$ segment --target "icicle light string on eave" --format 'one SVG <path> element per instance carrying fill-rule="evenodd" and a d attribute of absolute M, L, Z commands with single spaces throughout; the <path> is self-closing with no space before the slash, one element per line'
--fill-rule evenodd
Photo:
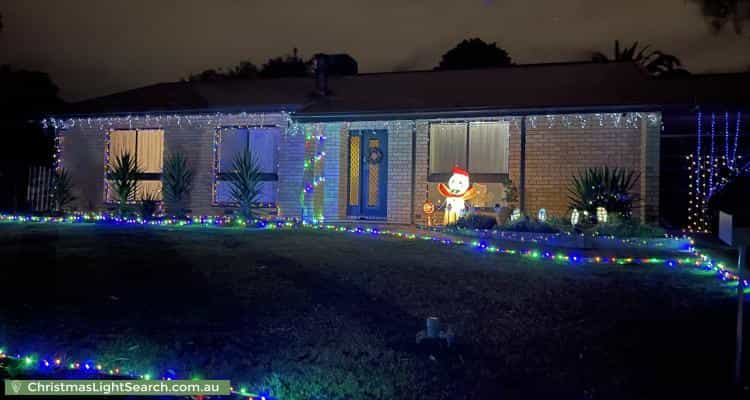
<path fill-rule="evenodd" d="M 617 257 L 593 256 L 585 256 L 578 252 L 566 252 L 558 250 L 503 248 L 489 244 L 483 240 L 466 241 L 459 239 L 385 229 L 340 226 L 336 225 L 290 221 L 244 220 L 240 218 L 202 216 L 184 220 L 168 219 L 146 221 L 139 218 L 126 219 L 104 214 L 93 214 L 89 213 L 62 217 L 49 217 L 6 215 L 0 215 L 0 222 L 33 222 L 70 224 L 83 223 L 106 223 L 118 225 L 175 226 L 218 226 L 255 227 L 260 229 L 281 230 L 307 229 L 358 234 L 366 234 L 372 237 L 392 237 L 400 239 L 417 239 L 430 241 L 453 247 L 466 247 L 486 253 L 510 255 L 539 260 L 544 260 L 570 264 L 618 264 L 622 265 L 641 264 L 660 264 L 670 267 L 685 266 L 715 272 L 721 280 L 739 280 L 737 276 L 722 263 L 715 262 L 712 258 L 693 249 L 690 257 L 663 258 L 659 257 L 621 256 Z"/>
<path fill-rule="evenodd" d="M 295 121 L 293 112 L 281 111 L 276 113 L 230 112 L 201 113 L 189 114 L 147 113 L 131 115 L 118 116 L 75 118 L 46 118 L 40 121 L 43 127 L 64 130 L 82 126 L 89 128 L 110 129 L 132 128 L 134 126 L 164 126 L 168 125 L 206 127 L 218 127 L 225 124 L 227 118 L 238 118 L 245 121 L 244 125 L 255 126 L 263 123 L 274 116 L 280 116 L 287 122 L 287 133 L 294 135 L 304 133 L 303 123 Z M 623 113 L 554 114 L 540 115 L 529 115 L 528 119 L 531 127 L 535 128 L 545 122 L 548 127 L 561 126 L 568 128 L 579 128 L 612 126 L 618 128 L 640 128 L 642 119 L 653 125 L 658 125 L 660 120 L 658 113 L 627 112 Z M 414 124 L 414 120 L 384 120 L 375 122 L 387 125 L 392 128 L 407 129 Z M 519 124 L 519 116 L 498 116 L 497 119 L 512 121 L 517 127 Z M 419 118 L 420 120 L 439 121 L 451 122 L 457 118 Z"/>

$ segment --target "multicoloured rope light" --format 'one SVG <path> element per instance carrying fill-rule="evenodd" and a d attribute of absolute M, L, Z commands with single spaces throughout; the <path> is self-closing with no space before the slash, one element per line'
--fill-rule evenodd
<path fill-rule="evenodd" d="M 88 213 L 59 217 L 11 215 L 0 214 L 0 222 L 66 224 L 78 224 L 93 223 L 123 225 L 133 225 L 196 226 L 201 227 L 216 226 L 255 227 L 259 229 L 284 230 L 301 230 L 324 231 L 372 237 L 388 237 L 407 240 L 423 240 L 455 248 L 466 248 L 483 253 L 513 256 L 533 260 L 542 260 L 571 265 L 595 264 L 632 265 L 663 265 L 669 268 L 687 267 L 714 272 L 721 281 L 739 281 L 739 277 L 722 263 L 715 262 L 707 255 L 692 248 L 689 256 L 673 258 L 653 257 L 606 257 L 594 255 L 584 255 L 579 252 L 566 252 L 559 250 L 503 248 L 489 243 L 485 240 L 470 240 L 454 239 L 443 236 L 359 226 L 354 227 L 329 224 L 312 224 L 294 221 L 243 220 L 238 218 L 202 216 L 184 220 L 170 219 L 147 221 L 137 218 L 129 219 L 103 214 Z M 91 360 L 83 360 L 59 356 L 40 358 L 35 353 L 17 354 L 11 357 L 0 347 L 0 368 L 8 368 L 9 360 L 17 364 L 20 368 L 40 373 L 52 374 L 67 371 L 79 372 L 89 377 L 117 376 L 138 379 L 152 379 L 152 374 L 123 371 L 120 366 L 107 365 Z M 246 388 L 232 388 L 234 394 L 248 399 L 271 399 L 269 395 L 250 393 Z M 166 380 L 179 379 L 172 369 L 158 378 Z M 743 287 L 748 287 L 748 280 L 742 280 Z"/>
<path fill-rule="evenodd" d="M 92 223 L 122 225 L 167 226 L 237 227 L 242 228 L 253 227 L 257 229 L 280 230 L 312 230 L 337 232 L 378 237 L 387 236 L 400 239 L 429 241 L 449 246 L 468 248 L 490 254 L 500 254 L 518 256 L 524 258 L 576 264 L 616 264 L 621 265 L 660 264 L 670 267 L 689 267 L 716 272 L 718 278 L 724 281 L 738 281 L 739 277 L 723 263 L 717 262 L 707 255 L 692 247 L 688 249 L 691 256 L 668 258 L 658 257 L 624 256 L 613 257 L 594 255 L 584 255 L 579 251 L 569 251 L 528 248 L 524 249 L 504 248 L 493 245 L 485 240 L 472 240 L 454 239 L 446 236 L 432 235 L 388 229 L 357 227 L 339 225 L 302 222 L 294 220 L 277 220 L 271 221 L 259 219 L 249 220 L 228 216 L 198 216 L 183 220 L 177 219 L 144 220 L 140 218 L 123 218 L 106 214 L 87 213 L 60 217 L 10 215 L 0 214 L 0 222 L 79 224 L 84 223 Z M 744 285 L 749 286 L 746 279 Z"/>
<path fill-rule="evenodd" d="M 168 369 L 158 377 L 154 376 L 150 373 L 140 373 L 123 369 L 119 366 L 102 363 L 89 359 L 81 359 L 65 356 L 63 352 L 57 352 L 48 357 L 41 357 L 35 352 L 12 355 L 0 346 L 0 369 L 11 370 L 17 375 L 23 376 L 31 374 L 49 376 L 51 377 L 64 374 L 69 377 L 71 373 L 80 378 L 91 379 L 103 378 L 108 379 L 116 378 L 123 379 L 158 380 L 168 381 L 181 379 L 172 369 Z M 275 400 L 267 391 L 251 392 L 245 387 L 237 387 L 231 386 L 231 392 L 236 397 L 248 400 Z M 208 395 L 201 398 L 209 398 Z"/>

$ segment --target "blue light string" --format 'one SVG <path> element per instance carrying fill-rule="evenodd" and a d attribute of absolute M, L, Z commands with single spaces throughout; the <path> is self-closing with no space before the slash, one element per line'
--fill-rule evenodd
<path fill-rule="evenodd" d="M 700 110 L 697 114 L 697 132 L 698 138 L 697 138 L 696 161 L 697 165 L 696 172 L 696 192 L 700 194 L 700 180 L 702 167 L 701 156 L 702 132 L 702 113 Z M 701 207 L 703 205 L 697 205 Z"/>
<path fill-rule="evenodd" d="M 709 174 L 708 197 L 712 196 L 713 188 L 714 167 L 715 151 L 715 136 L 716 118 L 716 114 L 712 112 L 711 117 L 711 142 L 709 164 Z"/>
<path fill-rule="evenodd" d="M 741 118 L 741 112 L 737 111 L 736 123 L 736 127 L 734 140 L 734 144 L 731 158 L 732 168 L 734 168 L 736 161 L 737 153 L 739 138 Z"/>
<path fill-rule="evenodd" d="M 725 130 L 724 147 L 724 157 L 727 162 L 729 159 L 729 115 L 728 111 L 725 112 L 724 125 Z"/>

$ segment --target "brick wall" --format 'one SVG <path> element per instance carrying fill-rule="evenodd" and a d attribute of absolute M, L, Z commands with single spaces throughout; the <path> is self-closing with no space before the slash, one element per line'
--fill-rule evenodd
<path fill-rule="evenodd" d="M 83 120 L 63 132 L 62 165 L 71 171 L 77 198 L 76 207 L 81 210 L 100 210 L 105 207 L 103 197 L 105 132 L 110 129 L 160 128 L 165 130 L 165 152 L 180 151 L 186 154 L 195 174 L 190 204 L 194 214 L 221 214 L 225 209 L 211 206 L 214 162 L 213 141 L 216 128 L 222 126 L 249 125 L 278 125 L 283 128 L 278 157 L 279 176 L 277 201 L 280 216 L 301 217 L 303 207 L 320 210 L 327 220 L 346 219 L 348 172 L 348 130 L 371 129 L 384 129 L 388 131 L 388 169 L 387 220 L 396 223 L 426 223 L 421 208 L 431 189 L 430 199 L 437 204 L 441 199 L 434 195 L 434 183 L 427 183 L 429 141 L 428 120 L 402 121 L 364 121 L 317 124 L 300 124 L 293 132 L 285 130 L 287 122 L 285 114 L 236 114 L 228 115 L 184 118 L 145 119 Z M 641 195 L 640 217 L 653 221 L 658 215 L 660 116 L 651 113 L 652 118 L 642 118 L 633 123 L 616 123 L 614 117 L 582 127 L 577 120 L 571 123 L 557 116 L 548 121 L 546 117 L 527 119 L 526 202 L 528 213 L 534 213 L 543 206 L 550 215 L 567 216 L 568 201 L 566 192 L 572 176 L 584 168 L 606 165 L 634 169 L 642 174 L 636 189 Z M 307 178 L 303 162 L 316 151 L 325 151 L 326 155 L 320 170 L 326 180 L 313 195 L 300 202 L 300 196 Z M 520 117 L 507 117 L 510 124 L 509 157 L 509 176 L 517 186 L 520 172 Z M 326 138 L 324 142 L 306 150 L 305 133 L 324 134 Z M 416 144 L 412 161 L 412 137 Z M 595 122 L 597 116 L 586 116 Z M 493 188 L 493 196 L 499 191 Z M 414 181 L 412 186 L 412 163 Z"/>
<path fill-rule="evenodd" d="M 359 121 L 357 122 L 314 124 L 302 124 L 305 130 L 321 129 L 325 134 L 326 138 L 324 148 L 326 155 L 324 165 L 324 172 L 326 180 L 322 188 L 324 192 L 323 199 L 323 213 L 326 220 L 342 220 L 347 219 L 346 211 L 347 203 L 348 177 L 349 130 L 388 130 L 388 150 L 387 221 L 395 223 L 411 223 L 411 159 L 412 123 L 407 121 Z M 284 178 L 281 190 L 285 192 L 284 186 L 288 183 Z M 297 200 L 299 203 L 299 192 L 297 191 Z"/>
<path fill-rule="evenodd" d="M 620 117 L 599 114 L 582 116 L 590 122 L 585 127 L 578 116 L 563 117 L 556 115 L 549 119 L 545 116 L 536 117 L 534 123 L 527 117 L 526 158 L 526 211 L 534 216 L 540 208 L 546 208 L 550 216 L 568 217 L 568 203 L 567 192 L 572 176 L 585 168 L 603 166 L 629 168 L 641 173 L 641 177 L 634 190 L 641 198 L 636 215 L 647 221 L 654 221 L 658 217 L 660 116 L 656 113 L 647 118 L 636 118 L 629 113 Z M 416 176 L 415 223 L 426 223 L 426 218 L 421 211 L 421 206 L 428 197 L 433 203 L 437 204 L 442 200 L 435 192 L 435 183 L 427 183 L 429 142 L 428 121 L 416 121 Z M 521 117 L 507 117 L 510 132 L 509 143 L 509 177 L 518 188 L 520 180 L 520 145 Z M 490 199 L 489 203 L 503 203 L 504 199 L 498 196 Z"/>
<path fill-rule="evenodd" d="M 658 120 L 649 122 L 647 118 L 639 119 L 633 123 L 625 123 L 631 117 L 627 115 L 618 122 L 610 118 L 605 118 L 600 125 L 595 115 L 586 115 L 590 122 L 586 127 L 575 121 L 566 123 L 559 117 L 549 124 L 545 116 L 534 126 L 527 119 L 526 154 L 526 211 L 533 215 L 541 208 L 546 208 L 550 216 L 568 216 L 567 190 L 574 175 L 586 168 L 604 166 L 632 169 L 641 174 L 640 179 L 633 189 L 641 198 L 637 215 L 648 221 L 655 219 L 658 213 L 658 152 L 660 125 Z M 520 181 L 520 118 L 515 118 L 511 126 L 509 161 L 510 178 L 517 186 Z"/>
<path fill-rule="evenodd" d="M 193 171 L 193 187 L 189 201 L 189 207 L 195 215 L 203 214 L 208 215 L 223 214 L 225 207 L 212 207 L 214 171 L 214 157 L 213 146 L 216 129 L 223 126 L 276 125 L 285 130 L 287 123 L 286 116 L 280 113 L 270 114 L 223 114 L 219 116 L 214 115 L 171 117 L 150 117 L 79 120 L 71 127 L 63 131 L 62 166 L 71 172 L 77 199 L 74 205 L 78 210 L 103 210 L 107 207 L 104 201 L 104 165 L 106 132 L 110 130 L 131 129 L 163 129 L 165 133 L 165 155 L 177 151 L 184 152 Z"/>

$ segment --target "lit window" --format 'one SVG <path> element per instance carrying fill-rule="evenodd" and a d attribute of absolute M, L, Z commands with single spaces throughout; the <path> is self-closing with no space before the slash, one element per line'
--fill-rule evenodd
<path fill-rule="evenodd" d="M 451 172 L 453 166 L 458 165 L 463 168 L 467 168 L 472 175 L 472 180 L 485 182 L 500 181 L 508 172 L 508 153 L 509 123 L 501 121 L 479 121 L 475 122 L 445 123 L 430 124 L 429 167 L 430 181 L 444 181 Z"/>
<path fill-rule="evenodd" d="M 232 166 L 235 159 L 247 149 L 252 153 L 260 168 L 262 173 L 261 193 L 258 199 L 258 203 L 274 203 L 276 199 L 278 177 L 277 172 L 277 145 L 280 133 L 279 129 L 273 128 L 238 128 L 236 129 L 222 129 L 219 134 L 219 144 L 216 155 L 217 159 L 218 174 L 216 178 L 216 189 L 214 201 L 217 204 L 230 204 L 234 202 L 231 195 L 231 186 L 227 180 L 228 174 L 232 172 Z"/>
<path fill-rule="evenodd" d="M 130 154 L 135 160 L 136 164 L 142 172 L 139 176 L 135 200 L 141 200 L 145 198 L 153 198 L 161 201 L 161 179 L 163 168 L 164 136 L 164 130 L 119 130 L 110 132 L 108 168 L 112 169 L 115 165 L 117 159 L 124 154 Z M 108 201 L 114 201 L 114 194 L 112 190 L 108 190 Z"/>

